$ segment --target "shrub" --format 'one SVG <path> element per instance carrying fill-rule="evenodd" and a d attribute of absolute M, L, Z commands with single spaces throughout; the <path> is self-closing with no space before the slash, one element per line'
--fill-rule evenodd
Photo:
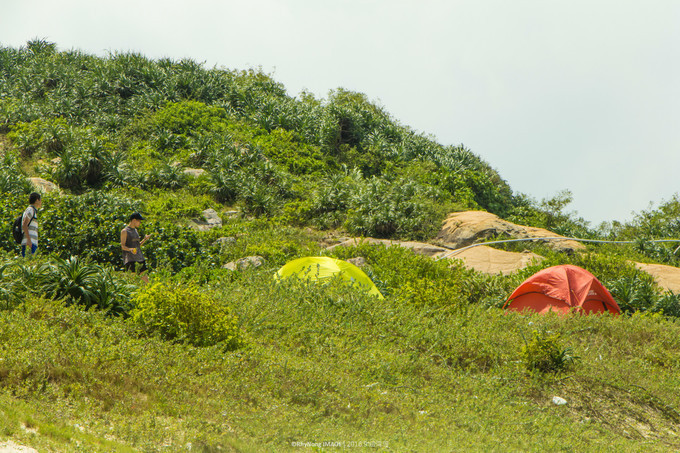
<path fill-rule="evenodd" d="M 328 164 L 318 148 L 300 141 L 296 134 L 282 129 L 275 129 L 270 133 L 257 135 L 252 139 L 252 143 L 261 150 L 264 155 L 286 168 L 290 173 L 298 175 L 319 173 L 328 168 Z"/>
<path fill-rule="evenodd" d="M 43 155 L 46 154 L 54 154 L 63 150 L 67 145 L 73 141 L 73 130 L 63 118 L 58 118 L 53 120 L 45 119 L 38 119 L 29 123 L 22 122 L 12 126 L 8 137 L 17 148 L 26 156 L 30 156 L 36 153 Z"/>
<path fill-rule="evenodd" d="M 149 233 L 153 235 L 144 252 L 148 264 L 151 268 L 160 267 L 165 267 L 174 273 L 200 260 L 210 262 L 215 258 L 203 250 L 203 246 L 201 242 L 199 233 L 192 229 L 169 222 L 149 222 L 144 228 L 144 234 Z M 116 245 L 117 249 L 116 253 L 119 257 L 120 245 Z"/>
<path fill-rule="evenodd" d="M 667 292 L 658 298 L 653 309 L 654 312 L 659 312 L 667 316 L 676 317 L 676 318 L 680 317 L 680 295 L 671 292 Z"/>
<path fill-rule="evenodd" d="M 464 311 L 467 307 L 468 303 L 460 283 L 452 278 L 442 278 L 438 279 L 422 278 L 409 281 L 402 285 L 395 291 L 395 295 L 406 302 L 419 306 L 427 306 L 446 309 L 453 311 Z"/>
<path fill-rule="evenodd" d="M 200 217 L 202 211 L 215 206 L 215 202 L 208 195 L 197 195 L 187 188 L 179 191 L 173 192 L 162 190 L 155 190 L 151 193 L 144 193 L 145 200 L 144 205 L 145 212 L 152 218 L 162 218 L 168 220 L 186 220 L 192 218 Z"/>
<path fill-rule="evenodd" d="M 348 213 L 346 224 L 347 229 L 355 234 L 385 238 L 390 237 L 405 237 L 415 239 L 421 239 L 430 237 L 437 231 L 444 216 L 442 209 L 440 194 L 435 191 L 410 181 L 400 180 L 389 182 L 384 179 L 374 177 L 370 180 L 353 195 L 350 202 L 351 208 Z"/>
<path fill-rule="evenodd" d="M 531 339 L 525 341 L 525 345 L 522 347 L 521 354 L 523 362 L 527 370 L 531 373 L 549 374 L 547 373 L 557 374 L 569 370 L 579 358 L 572 353 L 572 348 L 569 347 L 563 348 L 561 344 L 559 334 L 543 330 L 534 330 Z"/>
<path fill-rule="evenodd" d="M 659 296 L 653 280 L 649 277 L 645 278 L 640 273 L 633 276 L 624 276 L 609 283 L 608 287 L 613 297 L 614 297 L 622 311 L 627 312 L 645 311 L 653 309 Z"/>
<path fill-rule="evenodd" d="M 87 263 L 77 257 L 71 257 L 67 260 L 59 259 L 42 265 L 39 270 L 39 291 L 56 300 L 62 299 L 68 304 L 74 303 L 89 308 L 94 307 L 103 310 L 112 315 L 126 315 L 130 309 L 129 301 L 131 290 L 130 286 L 120 282 L 114 278 L 110 271 L 95 264 Z"/>
<path fill-rule="evenodd" d="M 22 195 L 30 193 L 31 189 L 31 186 L 28 180 L 21 170 L 17 157 L 7 151 L 5 153 L 0 161 L 0 194 L 9 194 Z"/>
<path fill-rule="evenodd" d="M 75 304 L 88 309 L 92 307 L 105 311 L 107 315 L 127 315 L 130 308 L 130 296 L 134 287 L 115 277 L 111 270 L 92 263 L 88 263 L 77 257 L 71 257 L 67 259 L 52 259 L 42 262 L 33 260 L 29 262 L 15 261 L 0 263 L 0 301 L 4 302 L 4 308 L 10 308 L 18 304 L 31 294 L 63 301 L 68 305 Z"/>
<path fill-rule="evenodd" d="M 40 248 L 45 251 L 55 253 L 64 259 L 70 256 L 87 256 L 99 263 L 120 264 L 120 232 L 129 214 L 139 210 L 138 203 L 129 199 L 98 191 L 94 191 L 78 196 L 46 196 L 43 210 L 40 215 Z"/>
<path fill-rule="evenodd" d="M 26 289 L 24 281 L 13 274 L 12 263 L 10 262 L 6 262 L 1 264 L 0 265 L 0 309 L 8 309 L 17 305 L 22 301 Z"/>
<path fill-rule="evenodd" d="M 313 224 L 321 228 L 337 228 L 346 220 L 347 212 L 350 206 L 352 194 L 356 192 L 362 181 L 361 174 L 357 171 L 348 173 L 345 166 L 345 173 L 340 173 L 332 174 L 320 179 L 315 182 L 307 212 L 304 212 L 304 216 L 310 218 Z"/>
<path fill-rule="evenodd" d="M 171 165 L 168 163 L 159 163 L 149 170 L 138 174 L 138 182 L 139 186 L 145 189 L 159 188 L 176 190 L 184 186 L 188 182 L 188 178 L 183 172 L 182 167 Z"/>
<path fill-rule="evenodd" d="M 416 303 L 426 303 L 430 305 L 448 304 L 460 300 L 458 296 L 465 288 L 462 278 L 465 274 L 458 267 L 448 268 L 449 264 L 444 261 L 435 261 L 431 258 L 416 254 L 404 247 L 362 244 L 356 247 L 335 247 L 329 255 L 342 260 L 360 256 L 366 259 L 367 265 L 363 269 L 385 296 L 395 293 L 403 299 L 412 299 Z M 417 293 L 426 289 L 432 295 L 437 294 L 436 298 L 428 302 L 425 296 Z M 448 296 L 440 292 L 446 285 L 451 287 L 447 292 Z"/>
<path fill-rule="evenodd" d="M 154 113 L 151 118 L 151 122 L 155 131 L 167 131 L 172 134 L 188 136 L 194 136 L 206 131 L 214 131 L 223 132 L 225 128 L 226 111 L 222 108 L 214 106 L 209 106 L 201 102 L 188 100 L 174 103 L 169 103 L 163 108 Z"/>
<path fill-rule="evenodd" d="M 237 318 L 232 314 L 230 309 L 209 295 L 200 291 L 196 285 L 191 283 L 155 283 L 137 294 L 134 300 L 136 307 L 132 312 L 133 320 L 149 333 L 158 333 L 163 338 L 171 341 L 188 343 L 197 346 L 209 346 L 221 343 L 226 349 L 233 350 L 240 346 L 239 332 L 237 325 Z"/>

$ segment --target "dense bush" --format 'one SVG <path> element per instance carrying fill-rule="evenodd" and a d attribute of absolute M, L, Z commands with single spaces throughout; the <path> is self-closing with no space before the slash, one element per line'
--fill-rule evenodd
<path fill-rule="evenodd" d="M 563 347 L 559 333 L 551 332 L 543 330 L 533 330 L 531 338 L 526 339 L 521 351 L 521 357 L 526 368 L 530 373 L 551 374 L 555 374 L 567 371 L 573 367 L 575 363 L 579 358 L 574 354 L 571 347 Z"/>
<path fill-rule="evenodd" d="M 44 294 L 54 299 L 62 299 L 69 303 L 74 303 L 88 308 L 93 307 L 103 310 L 110 314 L 117 315 L 127 315 L 130 309 L 130 295 L 132 291 L 132 287 L 114 277 L 110 269 L 93 264 L 86 263 L 77 257 L 71 257 L 67 260 L 57 259 L 39 268 L 38 287 Z"/>
<path fill-rule="evenodd" d="M 350 199 L 350 208 L 346 225 L 347 229 L 356 234 L 367 236 L 388 237 L 401 237 L 417 239 L 424 239 L 434 236 L 440 227 L 440 223 L 445 214 L 441 208 L 446 205 L 442 203 L 444 197 L 434 189 L 404 180 L 398 180 L 391 182 L 374 178 L 362 185 L 356 193 Z"/>
<path fill-rule="evenodd" d="M 53 120 L 47 119 L 40 119 L 30 122 L 20 122 L 12 127 L 8 137 L 15 147 L 21 151 L 24 156 L 31 156 L 37 153 L 39 157 L 53 156 L 60 152 L 68 145 L 74 141 L 74 131 L 64 118 L 57 118 Z"/>
<path fill-rule="evenodd" d="M 237 348 L 241 342 L 236 318 L 228 307 L 211 296 L 203 292 L 196 286 L 190 283 L 177 284 L 163 283 L 154 283 L 138 293 L 134 300 L 136 308 L 132 312 L 132 317 L 147 333 L 157 333 L 167 340 L 190 343 L 195 346 L 211 346 L 219 343 L 229 350 Z"/>
<path fill-rule="evenodd" d="M 199 233 L 185 226 L 165 221 L 149 222 L 144 226 L 144 232 L 139 235 L 152 234 L 152 239 L 144 246 L 144 254 L 148 264 L 152 268 L 164 268 L 176 272 L 185 267 L 190 266 L 200 260 L 209 263 L 216 264 L 215 257 L 205 250 Z M 120 244 L 117 249 L 120 250 Z"/>
<path fill-rule="evenodd" d="M 22 171 L 20 165 L 19 160 L 16 156 L 9 152 L 5 152 L 0 158 L 0 194 L 23 195 L 27 195 L 32 189 L 30 184 L 26 176 Z"/>
<path fill-rule="evenodd" d="M 120 233 L 131 213 L 139 210 L 139 202 L 100 191 L 93 191 L 80 196 L 72 195 L 57 196 L 45 195 L 40 216 L 40 249 L 45 252 L 52 253 L 65 259 L 71 256 L 89 257 L 100 264 L 107 263 L 121 266 Z"/>
<path fill-rule="evenodd" d="M 240 204 L 247 215 L 260 216 L 288 215 L 283 206 L 313 207 L 292 213 L 296 221 L 331 227 L 345 224 L 355 233 L 385 236 L 426 237 L 440 218 L 432 212 L 432 206 L 441 206 L 443 193 L 460 208 L 483 208 L 504 216 L 512 211 L 514 198 L 508 186 L 488 164 L 462 147 L 445 147 L 397 122 L 382 107 L 370 101 L 366 95 L 341 89 L 332 91 L 327 100 L 318 100 L 306 92 L 295 98 L 287 96 L 282 86 L 261 72 L 207 69 L 192 61 L 150 60 L 138 54 L 114 53 L 103 59 L 74 51 L 60 52 L 53 43 L 38 40 L 20 49 L 0 48 L 0 62 L 5 62 L 0 73 L 1 109 L 6 115 L 2 128 L 11 129 L 10 140 L 24 155 L 50 159 L 39 167 L 40 172 L 66 189 L 80 193 L 90 188 L 130 186 L 176 190 L 190 183 L 182 172 L 182 165 L 201 167 L 209 172 L 200 191 L 212 191 L 219 202 Z M 313 187 L 327 174 L 335 173 L 343 165 L 367 179 L 364 188 L 370 192 L 371 181 L 388 188 L 394 181 L 411 177 L 405 170 L 415 162 L 432 163 L 431 174 L 440 174 L 437 181 L 412 183 L 411 188 L 434 184 L 437 191 L 388 189 L 390 193 L 376 206 L 355 191 L 356 204 L 350 208 L 339 203 L 318 208 L 325 195 L 311 202 L 311 191 L 297 190 L 293 187 Z M 413 211 L 419 211 L 416 221 L 408 218 Z"/>
<path fill-rule="evenodd" d="M 115 316 L 126 315 L 130 309 L 130 298 L 134 287 L 113 274 L 111 269 L 87 262 L 73 256 L 65 260 L 57 258 L 44 261 L 6 262 L 0 265 L 0 300 L 4 301 L 7 308 L 15 306 L 31 294 L 82 306 L 86 309 L 93 307 Z"/>

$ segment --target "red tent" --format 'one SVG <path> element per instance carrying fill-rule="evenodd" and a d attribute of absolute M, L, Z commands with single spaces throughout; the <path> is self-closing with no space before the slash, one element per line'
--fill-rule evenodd
<path fill-rule="evenodd" d="M 521 311 L 529 310 L 541 313 L 552 311 L 566 313 L 572 310 L 583 313 L 599 313 L 608 312 L 619 314 L 620 308 L 607 289 L 598 281 L 596 277 L 586 270 L 573 265 L 559 265 L 542 270 L 525 280 L 510 296 L 503 307 L 509 310 Z"/>

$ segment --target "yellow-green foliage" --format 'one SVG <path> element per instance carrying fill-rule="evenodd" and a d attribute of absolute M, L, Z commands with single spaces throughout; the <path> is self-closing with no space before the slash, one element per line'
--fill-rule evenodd
<path fill-rule="evenodd" d="M 528 340 L 522 348 L 521 353 L 522 358 L 526 367 L 529 372 L 550 373 L 558 373 L 568 370 L 578 358 L 572 354 L 570 347 L 564 348 L 562 347 L 559 333 L 552 332 L 541 330 L 540 331 L 534 330 L 531 339 Z"/>
<path fill-rule="evenodd" d="M 419 306 L 431 306 L 445 308 L 452 310 L 464 309 L 468 302 L 465 298 L 461 286 L 456 284 L 456 280 L 443 278 L 439 279 L 421 278 L 405 282 L 395 292 L 399 298 Z"/>
<path fill-rule="evenodd" d="M 209 295 L 200 291 L 198 287 L 190 283 L 181 284 L 173 283 L 156 283 L 146 288 L 135 296 L 136 307 L 131 313 L 134 321 L 147 331 L 159 333 L 165 339 L 189 343 L 195 346 L 211 346 L 222 342 L 226 349 L 236 349 L 240 344 L 239 334 L 236 317 L 231 312 L 230 308 Z"/>

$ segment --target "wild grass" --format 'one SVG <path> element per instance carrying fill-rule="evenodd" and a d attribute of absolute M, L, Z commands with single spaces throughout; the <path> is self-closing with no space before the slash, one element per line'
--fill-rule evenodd
<path fill-rule="evenodd" d="M 294 451 L 293 442 L 374 442 L 378 451 L 640 451 L 664 451 L 680 447 L 675 432 L 680 404 L 677 394 L 680 336 L 678 325 L 658 315 L 545 317 L 510 314 L 472 304 L 464 311 L 441 310 L 394 297 L 379 300 L 334 283 L 328 286 L 275 283 L 271 267 L 239 273 L 234 279 L 212 279 L 212 296 L 232 306 L 246 345 L 230 353 L 219 347 L 195 347 L 146 336 L 130 321 L 34 298 L 0 316 L 0 409 L 8 415 L 1 427 L 5 435 L 32 445 L 64 451 L 127 451 L 131 448 L 148 451 L 210 451 Z M 552 332 L 581 359 L 565 372 L 538 374 L 528 372 L 522 353 L 523 338 L 535 331 Z M 551 401 L 554 395 L 568 400 L 565 406 L 555 406 Z"/>
<path fill-rule="evenodd" d="M 492 167 L 464 147 L 445 147 L 399 123 L 364 95 L 338 88 L 321 101 L 306 93 L 291 99 L 280 84 L 262 72 L 207 69 L 192 61 L 150 60 L 140 55 L 114 53 L 105 58 L 58 51 L 55 44 L 36 39 L 20 49 L 0 47 L 0 188 L 5 231 L 0 237 L 0 436 L 45 451 L 333 451 L 339 448 L 366 451 L 666 451 L 679 449 L 680 298 L 660 291 L 650 276 L 636 269 L 628 260 L 678 263 L 671 246 L 651 243 L 648 238 L 678 237 L 678 197 L 625 223 L 595 228 L 564 210 L 572 195 L 566 191 L 540 203 L 513 192 Z M 580 237 L 636 240 L 630 247 L 588 246 L 588 252 L 565 256 L 539 244 L 507 244 L 506 248 L 531 248 L 547 259 L 511 276 L 481 275 L 458 264 L 419 257 L 399 247 L 322 248 L 349 234 L 379 235 L 395 239 L 432 238 L 445 214 L 456 208 L 485 209 L 518 222 Z M 533 316 L 502 312 L 503 301 L 520 282 L 541 268 L 566 262 L 587 268 L 611 289 L 625 311 L 624 316 Z M 319 254 L 367 260 L 364 269 L 386 298 L 381 301 L 334 280 L 324 286 L 274 280 L 273 273 L 289 259 Z M 64 192 L 44 195 L 39 256 L 19 260 L 7 226 L 24 208 L 29 188 L 26 175 L 53 177 Z M 134 276 L 115 271 L 120 265 L 119 232 L 131 212 L 142 211 L 151 219 L 142 228 L 154 237 L 144 250 L 152 271 L 149 287 Z M 188 229 L 185 224 L 206 208 L 239 213 L 208 233 Z M 252 254 L 264 257 L 263 266 L 233 272 L 222 265 Z M 192 180 L 181 166 L 204 169 L 207 173 Z M 553 405 L 555 395 L 567 403 Z"/>

